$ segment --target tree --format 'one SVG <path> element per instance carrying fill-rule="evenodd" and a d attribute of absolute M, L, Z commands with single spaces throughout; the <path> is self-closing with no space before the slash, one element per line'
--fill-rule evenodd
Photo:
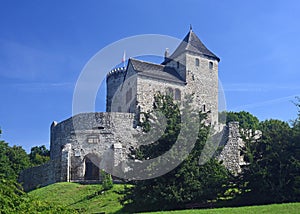
<path fill-rule="evenodd" d="M 33 166 L 40 165 L 50 160 L 50 151 L 47 149 L 45 145 L 41 145 L 43 146 L 36 146 L 31 148 L 31 151 L 29 155 L 30 160 Z"/>
<path fill-rule="evenodd" d="M 144 146 L 139 151 L 142 158 L 154 157 L 148 151 L 148 147 L 153 151 L 161 150 L 155 153 L 160 154 L 167 151 L 174 143 L 174 141 L 179 140 L 181 144 L 181 149 L 185 149 L 189 146 L 190 135 L 182 136 L 178 135 L 179 131 L 184 129 L 189 133 L 195 132 L 198 137 L 192 150 L 188 156 L 181 164 L 171 171 L 164 175 L 151 179 L 134 182 L 135 186 L 127 190 L 123 203 L 127 203 L 127 207 L 131 212 L 155 210 L 162 210 L 175 209 L 193 206 L 208 206 L 208 202 L 210 202 L 217 199 L 218 195 L 224 193 L 224 187 L 228 180 L 228 172 L 216 159 L 211 159 L 203 165 L 199 165 L 199 157 L 208 137 L 209 129 L 204 123 L 205 114 L 196 112 L 190 114 L 188 120 L 192 120 L 198 118 L 200 122 L 199 130 L 196 130 L 192 123 L 184 124 L 180 122 L 180 113 L 179 109 L 170 97 L 163 95 L 155 96 L 155 102 L 154 107 L 158 109 L 166 115 L 168 125 L 164 134 L 158 141 L 151 145 Z M 180 112 L 192 112 L 191 105 L 186 105 Z M 178 154 L 175 152 L 174 157 Z"/>
<path fill-rule="evenodd" d="M 245 166 L 240 178 L 243 184 L 247 184 L 244 189 L 245 191 L 243 200 L 253 204 L 274 203 L 296 201 L 300 199 L 299 190 L 300 186 L 299 185 L 300 161 L 296 154 L 297 146 L 299 149 L 299 142 L 295 142 L 292 128 L 285 122 L 277 120 L 267 120 L 260 123 L 259 128 L 262 132 L 262 138 L 256 141 L 250 140 L 246 141 L 245 153 L 245 157 L 249 164 L 250 165 Z"/>
<path fill-rule="evenodd" d="M 18 146 L 16 146 L 10 147 L 5 141 L 1 140 L 0 143 L 0 178 L 4 178 L 16 180 L 20 172 L 30 166 L 30 162 L 28 157 L 25 151 L 22 147 Z"/>
<path fill-rule="evenodd" d="M 259 125 L 259 121 L 258 118 L 248 112 L 242 111 L 240 112 L 225 112 L 226 116 L 226 124 L 228 124 L 230 122 L 235 121 L 239 122 L 240 128 L 247 130 L 251 129 L 253 130 L 257 130 Z"/>

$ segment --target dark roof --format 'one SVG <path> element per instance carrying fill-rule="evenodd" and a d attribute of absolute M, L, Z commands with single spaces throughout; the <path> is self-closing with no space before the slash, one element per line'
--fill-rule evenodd
<path fill-rule="evenodd" d="M 135 71 L 140 75 L 154 78 L 159 79 L 185 84 L 185 82 L 181 77 L 176 71 L 174 68 L 167 66 L 159 64 L 152 63 L 130 58 L 128 64 L 131 63 Z"/>
<path fill-rule="evenodd" d="M 175 58 L 180 55 L 186 51 L 190 52 L 207 56 L 217 59 L 219 61 L 221 60 L 207 48 L 206 47 L 192 30 L 191 28 L 189 32 L 171 56 L 161 64 L 164 64 Z"/>

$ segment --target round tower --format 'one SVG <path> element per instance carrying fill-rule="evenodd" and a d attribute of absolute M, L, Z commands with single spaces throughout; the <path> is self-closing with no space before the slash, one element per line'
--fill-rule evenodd
<path fill-rule="evenodd" d="M 107 112 L 111 112 L 111 108 L 112 100 L 117 90 L 121 85 L 123 83 L 126 72 L 126 67 L 120 67 L 112 70 L 107 74 L 106 81 L 107 90 L 106 101 L 106 110 Z"/>

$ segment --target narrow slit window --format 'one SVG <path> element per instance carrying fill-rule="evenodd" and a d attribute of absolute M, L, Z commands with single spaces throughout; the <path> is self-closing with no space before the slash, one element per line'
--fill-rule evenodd
<path fill-rule="evenodd" d="M 198 58 L 196 58 L 195 60 L 195 64 L 198 68 L 199 67 L 200 63 Z"/>
<path fill-rule="evenodd" d="M 179 89 L 175 89 L 175 100 L 181 100 L 181 91 Z"/>
<path fill-rule="evenodd" d="M 168 87 L 167 90 L 167 95 L 168 95 L 173 98 L 174 95 L 173 90 L 171 87 Z"/>
<path fill-rule="evenodd" d="M 209 62 L 209 69 L 213 69 L 213 62 Z"/>

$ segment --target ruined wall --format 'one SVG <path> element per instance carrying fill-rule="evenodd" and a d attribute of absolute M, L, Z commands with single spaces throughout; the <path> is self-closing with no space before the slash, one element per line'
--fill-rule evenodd
<path fill-rule="evenodd" d="M 135 137 L 138 131 L 135 129 L 136 125 L 134 114 L 129 113 L 109 112 L 102 113 L 85 113 L 79 114 L 62 122 L 52 126 L 51 131 L 51 159 L 54 160 L 61 159 L 63 177 L 61 178 L 65 181 L 76 181 L 85 179 L 85 170 L 87 158 L 92 159 L 94 158 L 93 162 L 102 169 L 109 171 L 112 171 L 116 164 L 120 163 L 121 159 L 125 157 L 125 154 L 129 152 L 129 148 L 137 144 Z"/>
<path fill-rule="evenodd" d="M 53 183 L 61 181 L 61 165 L 60 161 L 56 160 L 52 160 L 42 165 L 30 168 L 25 170 L 21 172 L 19 177 L 19 181 L 22 185 L 25 191 L 29 191 L 38 187 L 42 187 Z"/>
<path fill-rule="evenodd" d="M 241 172 L 241 166 L 246 164 L 244 161 L 243 156 L 241 156 L 241 151 L 240 153 L 241 148 L 245 145 L 240 135 L 239 124 L 238 122 L 230 122 L 225 133 L 225 137 L 224 140 L 226 141 L 222 142 L 223 146 L 223 148 L 221 152 L 218 156 L 218 160 L 223 162 L 223 164 L 228 170 L 234 174 L 237 174 Z"/>

